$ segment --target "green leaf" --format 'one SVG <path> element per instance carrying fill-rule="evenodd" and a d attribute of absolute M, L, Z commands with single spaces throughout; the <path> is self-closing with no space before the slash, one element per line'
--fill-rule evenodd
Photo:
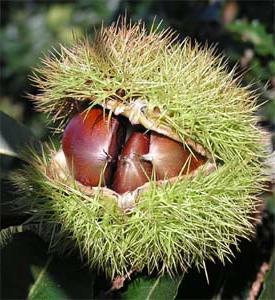
<path fill-rule="evenodd" d="M 275 123 L 275 100 L 272 100 L 268 102 L 263 108 L 263 112 L 265 116 L 266 119 L 273 123 Z"/>
<path fill-rule="evenodd" d="M 129 300 L 156 300 L 154 299 L 161 300 L 166 300 L 175 299 L 177 295 L 179 286 L 183 278 L 183 275 L 171 278 L 167 275 L 165 275 L 157 278 L 139 277 L 129 284 L 127 291 L 122 295 L 122 299 Z"/>
<path fill-rule="evenodd" d="M 22 299 L 37 300 L 85 299 L 94 299 L 94 276 L 87 267 L 83 267 L 82 263 L 75 257 L 70 257 L 62 258 L 56 255 L 49 255 L 47 252 L 47 245 L 40 239 L 32 233 L 28 232 L 15 234 L 11 243 L 1 250 L 2 289 L 1 299 Z"/>
<path fill-rule="evenodd" d="M 275 61 L 270 61 L 268 64 L 268 66 L 269 70 L 273 77 L 274 75 L 275 77 Z"/>
<path fill-rule="evenodd" d="M 30 290 L 28 295 L 28 299 L 50 299 L 62 299 L 66 298 L 67 295 L 60 289 L 52 279 L 47 272 L 49 267 L 52 262 L 53 258 L 54 257 L 50 256 L 43 267 L 37 266 L 32 266 L 31 268 L 35 281 Z"/>
<path fill-rule="evenodd" d="M 262 291 L 259 297 L 259 300 L 274 299 L 275 295 L 275 279 L 274 281 L 275 275 L 275 250 L 274 248 L 270 264 L 270 268 L 268 272 L 265 277 L 265 281 L 264 282 Z"/>
<path fill-rule="evenodd" d="M 237 38 L 251 43 L 254 45 L 256 53 L 263 56 L 268 55 L 275 56 L 273 36 L 267 32 L 265 26 L 256 20 L 251 22 L 244 20 L 238 20 L 233 23 L 228 24 L 227 29 L 236 35 Z"/>
<path fill-rule="evenodd" d="M 27 143 L 34 141 L 34 137 L 29 129 L 2 112 L 0 112 L 0 154 L 15 157 L 19 157 L 19 149 Z"/>

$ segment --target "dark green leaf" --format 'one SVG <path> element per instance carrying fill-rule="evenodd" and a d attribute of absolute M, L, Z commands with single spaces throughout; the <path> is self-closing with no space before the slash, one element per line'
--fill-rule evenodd
<path fill-rule="evenodd" d="M 21 124 L 2 112 L 0 112 L 0 154 L 5 155 L 16 157 L 19 157 L 18 150 L 27 143 L 28 143 L 34 140 L 34 138 L 31 132 L 28 128 Z"/>
<path fill-rule="evenodd" d="M 47 245 L 34 234 L 26 233 L 15 234 L 13 239 L 1 252 L 2 284 L 1 299 L 33 299 L 37 300 L 41 299 L 45 300 L 81 299 L 94 299 L 93 288 L 94 277 L 88 268 L 84 268 L 81 263 L 77 258 L 73 257 L 62 258 L 55 255 L 48 255 L 47 250 Z"/>
<path fill-rule="evenodd" d="M 266 119 L 268 119 L 270 122 L 275 123 L 275 100 L 271 101 L 269 101 L 265 106 L 263 109 L 263 111 L 265 115 Z"/>
<path fill-rule="evenodd" d="M 177 295 L 179 286 L 182 280 L 183 275 L 176 277 L 172 279 L 167 275 L 156 278 L 139 277 L 129 284 L 127 291 L 124 293 L 122 298 L 126 300 L 156 300 L 154 299 L 161 300 L 166 300 L 175 299 Z"/>

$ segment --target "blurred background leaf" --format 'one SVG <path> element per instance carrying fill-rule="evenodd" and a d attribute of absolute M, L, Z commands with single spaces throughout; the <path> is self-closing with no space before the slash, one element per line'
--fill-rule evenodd
<path fill-rule="evenodd" d="M 41 299 L 48 300 L 75 299 L 94 299 L 93 289 L 94 281 L 94 275 L 87 267 L 83 267 L 79 261 L 74 257 L 66 258 L 55 255 L 51 255 L 47 253 L 46 247 L 45 243 L 32 233 L 16 233 L 12 242 L 2 249 L 2 299 Z"/>
<path fill-rule="evenodd" d="M 127 291 L 122 294 L 122 299 L 127 300 L 153 300 L 157 299 L 160 300 L 175 299 L 178 293 L 178 289 L 181 282 L 184 276 L 182 275 L 172 278 L 168 275 L 165 275 L 161 277 L 149 278 L 144 276 L 140 276 L 128 284 Z"/>
<path fill-rule="evenodd" d="M 16 157 L 20 157 L 20 150 L 22 150 L 26 144 L 34 141 L 34 137 L 29 129 L 7 115 L 0 111 L 0 155 L 6 155 Z"/>

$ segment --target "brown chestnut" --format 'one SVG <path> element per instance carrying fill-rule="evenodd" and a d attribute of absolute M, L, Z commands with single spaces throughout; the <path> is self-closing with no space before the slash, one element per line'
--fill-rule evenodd
<path fill-rule="evenodd" d="M 95 108 L 86 112 L 80 113 L 76 115 L 71 119 L 64 132 L 62 142 L 63 149 L 68 166 L 75 179 L 87 186 L 109 185 L 112 177 L 113 166 L 116 162 L 118 154 L 125 137 L 125 130 L 116 117 L 109 116 L 107 111 L 103 112 L 103 110 L 99 108 Z"/>
<path fill-rule="evenodd" d="M 149 149 L 150 138 L 148 134 L 136 131 L 133 131 L 125 145 L 120 156 L 118 160 L 117 169 L 114 175 L 114 181 L 112 187 L 116 192 L 122 194 L 126 192 L 134 190 L 148 181 L 149 181 L 151 174 L 152 170 L 152 166 L 150 162 L 146 161 L 142 158 L 142 155 L 148 153 Z"/>
<path fill-rule="evenodd" d="M 186 174 L 191 172 L 204 163 L 204 159 L 198 154 L 191 153 L 182 143 L 178 142 L 156 132 L 152 132 L 150 139 L 150 146 L 149 153 L 147 156 L 152 162 L 154 170 L 156 173 L 157 180 L 167 179 L 173 177 Z"/>
<path fill-rule="evenodd" d="M 135 190 L 150 180 L 154 171 L 153 177 L 158 180 L 167 179 L 192 172 L 205 162 L 205 158 L 195 152 L 191 154 L 190 150 L 181 143 L 153 131 L 147 133 L 143 127 L 129 127 L 130 131 L 129 138 L 125 144 L 126 126 L 124 122 L 121 118 L 112 115 L 100 108 L 94 108 L 88 111 L 76 114 L 71 120 L 64 131 L 62 142 L 63 149 L 68 167 L 75 179 L 84 185 L 89 186 L 98 186 L 98 185 L 111 187 L 115 191 L 120 194 Z"/>

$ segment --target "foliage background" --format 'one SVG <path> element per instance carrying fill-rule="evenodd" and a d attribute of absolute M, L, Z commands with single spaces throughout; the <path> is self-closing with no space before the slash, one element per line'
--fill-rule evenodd
<path fill-rule="evenodd" d="M 273 148 L 275 127 L 275 54 L 274 25 L 275 5 L 273 0 L 257 1 L 217 0 L 199 1 L 166 1 L 148 0 L 132 1 L 110 0 L 44 1 L 27 0 L 23 1 L 1 1 L 1 26 L 0 30 L 1 46 L 1 86 L 0 107 L 1 111 L 26 125 L 37 139 L 46 140 L 50 134 L 44 116 L 35 112 L 32 103 L 26 99 L 26 94 L 37 92 L 28 79 L 32 71 L 39 63 L 39 59 L 54 47 L 58 49 L 60 43 L 70 45 L 74 35 L 78 36 L 84 34 L 92 36 L 95 28 L 115 21 L 120 14 L 127 12 L 128 17 L 135 21 L 141 18 L 149 25 L 155 17 L 163 22 L 164 27 L 169 26 L 178 31 L 180 41 L 188 36 L 199 41 L 203 44 L 216 44 L 217 51 L 228 57 L 228 62 L 231 67 L 238 63 L 237 71 L 241 76 L 243 82 L 258 90 L 260 107 L 258 112 L 261 124 L 273 134 Z M 65 297 L 89 299 L 98 298 L 124 298 L 137 299 L 137 295 L 142 288 L 152 286 L 149 278 L 137 277 L 131 285 L 126 285 L 121 292 L 110 293 L 106 297 L 106 292 L 110 287 L 108 280 L 82 266 L 77 257 L 63 259 L 57 256 L 49 260 L 44 243 L 31 233 L 15 234 L 11 243 L 4 247 L 2 253 L 2 298 L 43 298 L 37 280 L 42 269 L 47 265 L 47 271 L 52 277 L 44 278 L 50 291 L 56 292 L 58 284 L 68 289 L 55 296 L 60 299 Z M 274 243 L 274 229 L 275 201 L 271 183 L 270 191 L 263 195 L 265 200 L 262 223 L 258 227 L 257 234 L 252 243 L 245 242 L 241 244 L 241 253 L 236 253 L 235 263 L 224 266 L 208 264 L 210 284 L 206 283 L 205 275 L 193 270 L 187 274 L 179 287 L 177 298 L 182 299 L 198 298 L 243 299 L 252 292 L 252 283 L 256 280 L 257 274 L 264 262 L 269 263 Z M 20 160 L 1 155 L 1 201 L 4 203 L 16 196 L 6 179 L 10 171 L 21 165 Z M 20 225 L 28 216 L 14 214 L 10 206 L 4 205 L 1 210 L 1 228 L 7 228 L 12 225 Z M 67 276 L 62 278 L 60 270 L 66 272 Z M 22 277 L 13 278 L 20 270 Z M 68 264 L 74 267 L 68 269 Z"/>

